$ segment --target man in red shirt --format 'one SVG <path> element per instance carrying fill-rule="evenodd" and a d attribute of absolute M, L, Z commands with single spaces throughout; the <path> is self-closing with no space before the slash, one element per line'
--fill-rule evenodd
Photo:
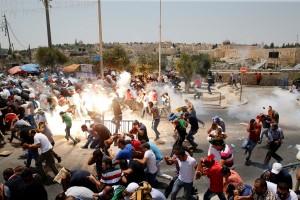
<path fill-rule="evenodd" d="M 250 165 L 251 161 L 250 158 L 253 150 L 257 144 L 260 140 L 261 128 L 261 124 L 257 121 L 255 119 L 251 119 L 247 129 L 247 131 L 249 134 L 248 138 L 248 142 L 245 148 L 245 153 L 249 155 L 246 157 L 246 161 L 245 163 L 246 165 Z"/>
<path fill-rule="evenodd" d="M 213 196 L 218 195 L 219 199 L 222 200 L 226 200 L 226 198 L 223 192 L 223 179 L 222 168 L 221 164 L 217 161 L 214 160 L 214 155 L 210 155 L 204 159 L 202 159 L 199 165 L 197 170 L 196 177 L 199 178 L 203 175 L 205 175 L 209 178 L 210 182 L 210 185 L 208 189 L 205 193 L 203 199 L 206 200 L 210 200 Z"/>

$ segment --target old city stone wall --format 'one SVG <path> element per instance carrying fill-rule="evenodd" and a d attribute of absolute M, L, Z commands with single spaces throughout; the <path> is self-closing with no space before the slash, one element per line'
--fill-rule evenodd
<path fill-rule="evenodd" d="M 300 78 L 300 71 L 295 71 L 277 72 L 273 72 L 269 71 L 271 72 L 261 72 L 262 76 L 261 84 L 259 85 L 268 86 L 276 86 L 283 85 L 284 81 L 288 79 L 289 85 L 297 78 Z M 246 74 L 242 75 L 243 86 L 244 85 L 255 85 L 256 83 L 256 73 L 258 72 L 247 72 Z M 218 72 L 219 75 L 222 75 L 224 83 L 225 82 L 229 82 L 231 72 Z M 236 73 L 240 73 L 237 71 L 233 72 Z"/>

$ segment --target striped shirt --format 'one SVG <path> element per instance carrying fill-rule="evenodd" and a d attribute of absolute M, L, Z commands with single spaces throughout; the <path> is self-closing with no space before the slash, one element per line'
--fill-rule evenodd
<path fill-rule="evenodd" d="M 121 169 L 116 168 L 112 167 L 112 168 L 102 171 L 101 178 L 101 180 L 100 181 L 105 184 L 110 185 L 114 185 L 118 184 L 121 178 L 122 173 Z"/>

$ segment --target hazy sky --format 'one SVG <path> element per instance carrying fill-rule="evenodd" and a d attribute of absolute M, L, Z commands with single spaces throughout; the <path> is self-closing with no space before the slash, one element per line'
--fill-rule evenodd
<path fill-rule="evenodd" d="M 179 0 L 175 1 L 167 0 L 162 0 L 162 38 L 164 41 L 183 42 L 196 42 L 219 43 L 227 39 L 239 43 L 267 43 L 274 42 L 278 44 L 290 42 L 296 42 L 298 33 L 300 36 L 300 1 L 279 2 L 277 1 L 267 1 L 261 2 L 257 1 L 247 2 L 242 0 L 233 2 L 224 1 L 197 1 Z M 143 42 L 149 41 L 154 42 L 159 40 L 159 0 L 153 0 L 127 1 L 123 0 L 103 0 L 102 5 L 103 35 L 103 40 L 106 42 L 116 41 L 121 42 L 128 42 L 132 41 Z M 98 29 L 97 6 L 96 0 L 51 0 L 52 7 L 50 15 L 51 19 L 52 37 L 53 44 L 62 43 L 74 43 L 75 39 L 88 43 L 96 43 L 98 40 Z M 47 45 L 46 23 L 43 5 L 40 0 L 0 0 L 0 15 L 6 14 L 10 26 L 13 31 L 15 36 L 11 33 L 12 40 L 16 49 L 22 49 L 27 48 L 29 44 L 34 47 Z M 2 47 L 8 47 L 7 39 L 4 34 L 4 32 L 0 32 L 0 42 Z"/>

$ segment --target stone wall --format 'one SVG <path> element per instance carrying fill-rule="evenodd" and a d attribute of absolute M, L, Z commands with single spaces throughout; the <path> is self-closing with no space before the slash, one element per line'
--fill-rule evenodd
<path fill-rule="evenodd" d="M 261 72 L 262 76 L 261 84 L 259 85 L 268 86 L 279 86 L 283 85 L 285 80 L 288 80 L 290 86 L 291 82 L 297 78 L 300 78 L 300 71 L 287 71 L 285 72 Z M 243 85 L 255 85 L 256 83 L 256 72 L 249 72 L 243 75 L 242 74 Z M 229 82 L 231 72 L 218 72 L 219 75 L 222 75 L 224 83 L 225 82 Z M 237 71 L 233 73 L 240 73 Z"/>

